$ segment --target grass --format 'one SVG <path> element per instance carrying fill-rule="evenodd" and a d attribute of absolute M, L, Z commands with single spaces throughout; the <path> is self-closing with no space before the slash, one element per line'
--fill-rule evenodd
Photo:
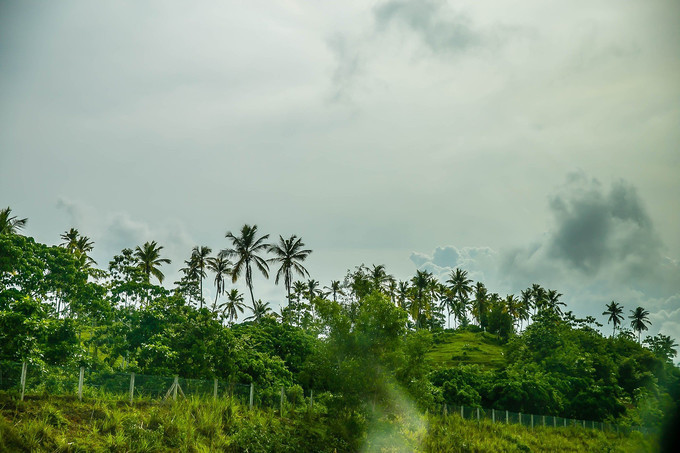
<path fill-rule="evenodd" d="M 140 400 L 132 406 L 123 400 L 109 399 L 80 401 L 70 396 L 34 396 L 21 403 L 11 394 L 0 392 L 0 452 L 207 452 L 211 451 L 288 452 L 322 451 L 333 452 L 356 451 L 383 452 L 564 451 L 600 451 L 619 452 L 656 451 L 656 439 L 633 433 L 626 436 L 575 427 L 565 428 L 535 428 L 464 420 L 454 414 L 447 417 L 419 413 L 408 401 L 396 408 L 380 410 L 370 415 L 350 411 L 331 413 L 320 403 L 313 412 L 304 407 L 288 409 L 283 418 L 273 409 L 252 410 L 227 399 L 214 401 L 193 399 L 166 404 L 156 400 Z"/>
<path fill-rule="evenodd" d="M 494 335 L 483 332 L 473 332 L 464 331 L 460 332 L 446 332 L 439 335 L 432 349 L 426 354 L 426 358 L 433 367 L 449 367 L 461 364 L 475 364 L 487 369 L 496 369 L 504 367 L 506 363 L 503 347 Z"/>

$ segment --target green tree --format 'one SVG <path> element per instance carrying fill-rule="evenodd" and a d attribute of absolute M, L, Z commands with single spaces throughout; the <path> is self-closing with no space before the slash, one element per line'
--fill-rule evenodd
<path fill-rule="evenodd" d="M 309 273 L 303 265 L 302 267 L 302 262 L 311 254 L 312 250 L 304 249 L 305 245 L 296 235 L 292 235 L 289 239 L 284 239 L 280 234 L 278 244 L 272 244 L 269 248 L 269 252 L 275 256 L 268 261 L 281 264 L 276 274 L 275 284 L 278 284 L 281 277 L 283 276 L 287 299 L 289 306 L 291 299 L 291 288 L 293 275 L 297 273 L 303 277 L 309 277 Z"/>
<path fill-rule="evenodd" d="M 345 294 L 343 290 L 342 282 L 338 280 L 332 280 L 330 286 L 326 286 L 325 288 L 328 289 L 329 293 L 332 294 L 333 300 L 335 302 L 337 301 L 337 297 L 338 295 L 345 296 Z"/>
<path fill-rule="evenodd" d="M 216 290 L 215 300 L 213 306 L 213 312 L 215 312 L 217 305 L 217 301 L 220 296 L 225 293 L 225 278 L 231 274 L 232 268 L 232 264 L 230 260 L 222 256 L 210 257 L 207 262 L 207 268 L 215 274 L 214 282 Z"/>
<path fill-rule="evenodd" d="M 623 307 L 615 301 L 610 302 L 612 303 L 606 305 L 607 310 L 602 313 L 602 315 L 608 315 L 608 324 L 613 322 L 613 332 L 612 336 L 615 336 L 617 327 L 620 325 L 624 317 L 623 314 Z"/>
<path fill-rule="evenodd" d="M 163 283 L 164 275 L 159 268 L 163 264 L 170 264 L 172 260 L 160 257 L 160 252 L 163 248 L 163 246 L 159 246 L 155 241 L 147 242 L 142 246 L 137 246 L 134 253 L 138 266 L 143 272 L 146 277 L 146 282 L 150 283 L 151 274 L 158 279 L 159 283 Z"/>
<path fill-rule="evenodd" d="M 232 241 L 232 248 L 225 249 L 220 252 L 220 256 L 233 257 L 236 259 L 232 271 L 232 282 L 235 283 L 241 275 L 245 273 L 246 284 L 250 293 L 253 306 L 255 305 L 255 301 L 253 293 L 252 268 L 252 263 L 254 263 L 258 270 L 267 278 L 269 277 L 269 268 L 266 260 L 258 254 L 269 250 L 269 245 L 265 242 L 269 237 L 268 233 L 258 238 L 257 225 L 251 226 L 246 224 L 242 227 L 239 237 L 229 232 L 224 236 Z"/>
<path fill-rule="evenodd" d="M 258 323 L 264 318 L 273 314 L 271 308 L 269 307 L 270 303 L 268 302 L 263 302 L 259 300 L 254 303 L 252 310 L 252 315 L 248 317 L 243 321 L 253 320 L 254 322 Z"/>
<path fill-rule="evenodd" d="M 672 358 L 676 356 L 678 344 L 669 336 L 659 334 L 653 337 L 649 337 L 645 339 L 644 343 L 647 344 L 653 353 L 664 361 L 668 362 L 672 360 Z"/>
<path fill-rule="evenodd" d="M 243 295 L 239 293 L 238 289 L 232 289 L 227 293 L 227 301 L 220 305 L 220 309 L 221 308 L 224 315 L 229 321 L 229 323 L 233 323 L 237 319 L 239 310 L 242 314 L 245 307 Z"/>
<path fill-rule="evenodd" d="M 456 320 L 458 320 L 465 316 L 465 311 L 469 300 L 469 296 L 472 291 L 472 280 L 468 278 L 468 272 L 459 268 L 455 268 L 451 273 L 449 278 L 446 282 L 449 288 L 456 299 L 457 303 L 453 303 L 452 311 L 454 312 Z"/>
<path fill-rule="evenodd" d="M 202 281 L 207 275 L 205 269 L 208 265 L 209 260 L 209 256 L 212 251 L 212 249 L 206 246 L 195 246 L 192 251 L 190 262 L 190 266 L 194 268 L 199 281 L 200 304 L 199 309 L 202 309 L 204 300 L 203 297 Z"/>
<path fill-rule="evenodd" d="M 648 330 L 648 326 L 652 323 L 648 320 L 649 312 L 641 307 L 637 307 L 635 310 L 631 310 L 631 316 L 628 317 L 631 319 L 630 327 L 635 331 L 638 332 L 638 343 L 642 342 L 641 341 L 641 332 Z"/>
<path fill-rule="evenodd" d="M 25 228 L 28 218 L 19 219 L 15 216 L 11 216 L 11 207 L 6 207 L 8 208 L 0 210 L 0 235 L 4 235 L 19 234 L 19 231 Z"/>
<path fill-rule="evenodd" d="M 474 288 L 474 298 L 472 302 L 472 314 L 477 321 L 480 327 L 485 328 L 487 323 L 486 318 L 488 309 L 489 295 L 487 290 L 484 284 L 480 282 L 477 282 Z"/>

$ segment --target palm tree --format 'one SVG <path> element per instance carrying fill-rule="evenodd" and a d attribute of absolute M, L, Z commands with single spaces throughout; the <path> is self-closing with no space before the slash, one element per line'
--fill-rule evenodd
<path fill-rule="evenodd" d="M 290 305 L 292 277 L 296 273 L 304 277 L 309 277 L 309 273 L 301 264 L 309 255 L 313 251 L 308 249 L 304 249 L 305 244 L 296 235 L 292 235 L 289 239 L 285 239 L 280 235 L 278 244 L 272 244 L 269 248 L 269 252 L 276 256 L 268 261 L 275 262 L 281 264 L 277 272 L 274 284 L 278 284 L 281 276 L 283 275 L 288 303 Z"/>
<path fill-rule="evenodd" d="M 209 259 L 209 255 L 212 251 L 212 249 L 208 247 L 204 246 L 195 246 L 192 251 L 192 253 L 190 261 L 190 265 L 196 269 L 196 273 L 199 281 L 200 293 L 200 305 L 199 309 L 202 309 L 203 303 L 202 281 L 207 275 L 205 271 Z"/>
<path fill-rule="evenodd" d="M 429 300 L 428 298 L 431 279 L 432 274 L 427 271 L 423 271 L 417 270 L 415 275 L 411 280 L 414 296 L 411 302 L 410 309 L 410 313 L 418 328 L 422 326 L 422 319 L 423 312 L 429 313 Z"/>
<path fill-rule="evenodd" d="M 334 303 L 335 302 L 337 302 L 337 295 L 341 295 L 344 296 L 345 294 L 342 288 L 342 284 L 340 281 L 336 280 L 332 280 L 330 286 L 327 286 L 323 288 L 328 289 L 329 293 L 332 294 Z"/>
<path fill-rule="evenodd" d="M 223 314 L 229 319 L 229 323 L 234 323 L 232 322 L 237 318 L 239 310 L 243 314 L 245 306 L 243 296 L 237 289 L 231 289 L 227 294 L 227 301 L 220 305 L 219 308 L 222 309 Z"/>
<path fill-rule="evenodd" d="M 19 234 L 18 231 L 24 229 L 27 223 L 27 218 L 19 219 L 15 216 L 10 216 L 11 212 L 11 207 L 6 207 L 8 208 L 0 210 L 0 235 L 4 235 Z"/>
<path fill-rule="evenodd" d="M 532 307 L 532 296 L 531 292 L 528 288 L 527 290 L 521 291 L 520 301 L 519 299 L 518 304 L 517 311 L 520 331 L 522 328 L 522 322 L 530 320 L 530 314 Z"/>
<path fill-rule="evenodd" d="M 221 256 L 233 257 L 237 258 L 232 271 L 232 281 L 234 284 L 245 271 L 245 280 L 251 296 L 251 300 L 254 307 L 255 303 L 253 292 L 252 272 L 251 262 L 255 262 L 255 265 L 267 279 L 269 275 L 269 268 L 265 259 L 259 256 L 258 253 L 266 251 L 270 246 L 264 241 L 270 236 L 267 234 L 257 239 L 257 225 L 250 226 L 246 224 L 241 229 L 240 236 L 236 236 L 230 232 L 226 233 L 225 237 L 232 241 L 232 248 L 225 249 L 220 252 Z"/>
<path fill-rule="evenodd" d="M 379 291 L 384 291 L 385 287 L 393 277 L 386 273 L 385 266 L 381 264 L 379 265 L 372 265 L 372 268 L 370 270 L 370 278 L 373 289 Z"/>
<path fill-rule="evenodd" d="M 397 298 L 398 306 L 403 309 L 407 308 L 410 291 L 409 282 L 407 281 L 400 281 L 397 286 Z"/>
<path fill-rule="evenodd" d="M 263 303 L 260 299 L 252 306 L 253 315 L 249 316 L 250 317 L 244 319 L 244 321 L 254 320 L 257 323 L 259 323 L 261 319 L 272 313 L 269 302 Z"/>
<path fill-rule="evenodd" d="M 547 293 L 544 288 L 537 284 L 533 284 L 530 289 L 532 296 L 532 301 L 534 310 L 534 314 L 544 308 L 547 300 Z"/>
<path fill-rule="evenodd" d="M 623 307 L 619 304 L 614 301 L 610 302 L 612 303 L 606 305 L 607 310 L 601 314 L 604 315 L 608 315 L 608 323 L 613 322 L 613 332 L 612 336 L 615 336 L 616 329 L 621 323 L 624 317 L 622 314 L 623 312 Z"/>
<path fill-rule="evenodd" d="M 561 316 L 563 311 L 560 309 L 560 305 L 565 306 L 566 308 L 566 303 L 560 301 L 559 298 L 563 295 L 555 290 L 548 290 L 546 294 L 545 301 L 546 308 Z"/>
<path fill-rule="evenodd" d="M 231 261 L 221 256 L 216 257 L 210 257 L 207 261 L 207 266 L 209 270 L 215 273 L 214 283 L 216 288 L 216 294 L 213 306 L 213 312 L 215 312 L 217 304 L 217 301 L 220 295 L 224 294 L 225 290 L 225 277 L 231 274 L 231 268 L 232 264 Z"/>
<path fill-rule="evenodd" d="M 152 275 L 156 277 L 161 284 L 165 276 L 164 275 L 159 268 L 161 264 L 170 264 L 172 260 L 165 258 L 160 258 L 160 251 L 164 247 L 157 245 L 156 241 L 146 242 L 142 247 L 137 246 L 134 253 L 134 257 L 136 258 L 138 267 L 145 274 L 147 283 L 150 283 L 150 276 Z"/>
<path fill-rule="evenodd" d="M 94 264 L 98 264 L 87 254 L 93 250 L 94 243 L 89 237 L 81 235 L 76 228 L 71 228 L 71 229 L 60 235 L 60 238 L 65 241 L 58 246 L 65 248 L 79 259 L 83 268 L 87 268 Z"/>
<path fill-rule="evenodd" d="M 467 278 L 468 274 L 467 271 L 457 268 L 451 272 L 450 278 L 446 281 L 449 285 L 448 287 L 459 302 L 456 306 L 460 314 L 461 305 L 463 310 L 463 316 L 469 300 L 469 295 L 472 291 L 472 280 Z M 456 318 L 460 319 L 457 313 Z"/>
<path fill-rule="evenodd" d="M 504 302 L 508 313 L 513 319 L 513 324 L 518 323 L 521 303 L 513 294 L 507 294 Z"/>
<path fill-rule="evenodd" d="M 638 338 L 640 344 L 641 336 L 641 332 L 648 330 L 648 325 L 652 325 L 648 318 L 649 312 L 641 307 L 637 307 L 634 311 L 631 310 L 632 315 L 628 317 L 631 321 L 630 325 L 633 330 L 638 332 Z"/>
<path fill-rule="evenodd" d="M 486 327 L 486 315 L 488 308 L 488 292 L 484 284 L 480 282 L 477 282 L 474 289 L 475 295 L 472 306 L 472 314 L 477 320 L 479 327 Z"/>

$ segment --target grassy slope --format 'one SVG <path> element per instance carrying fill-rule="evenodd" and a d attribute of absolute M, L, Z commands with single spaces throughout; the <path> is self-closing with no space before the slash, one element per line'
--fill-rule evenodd
<path fill-rule="evenodd" d="M 447 367 L 459 364 L 476 364 L 486 368 L 502 368 L 506 363 L 503 346 L 499 344 L 495 336 L 482 332 L 477 333 L 469 332 L 458 332 L 452 333 L 448 332 L 441 335 L 432 349 L 426 356 L 431 365 L 435 367 Z"/>
<path fill-rule="evenodd" d="M 529 428 L 463 420 L 455 414 L 445 418 L 431 415 L 421 416 L 412 410 L 376 416 L 374 421 L 366 421 L 360 416 L 343 420 L 326 417 L 323 412 L 289 411 L 283 419 L 271 410 L 249 411 L 238 405 L 222 401 L 217 403 L 189 401 L 163 405 L 156 401 L 139 402 L 132 407 L 122 401 L 111 400 L 78 402 L 74 397 L 37 397 L 19 403 L 7 394 L 0 392 L 0 452 L 43 451 L 186 451 L 190 452 L 215 451 L 289 451 L 299 453 L 305 451 L 384 451 L 388 452 L 415 451 L 445 451 L 456 452 L 479 451 L 617 451 L 625 452 L 654 451 L 654 439 L 646 439 L 637 434 L 622 436 L 577 428 Z"/>

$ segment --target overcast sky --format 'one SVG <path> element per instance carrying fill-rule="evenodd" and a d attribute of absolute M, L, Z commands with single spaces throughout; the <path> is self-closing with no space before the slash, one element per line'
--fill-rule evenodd
<path fill-rule="evenodd" d="M 652 334 L 660 331 L 680 339 L 680 10 L 678 1 L 576 1 L 570 2 L 402 1 L 20 2 L 0 1 L 0 204 L 29 219 L 26 233 L 45 243 L 60 243 L 59 234 L 74 226 L 95 241 L 94 257 L 103 267 L 121 249 L 157 239 L 173 263 L 165 269 L 170 285 L 194 245 L 208 245 L 216 251 L 229 245 L 223 234 L 252 222 L 272 236 L 298 234 L 314 252 L 306 264 L 313 277 L 326 285 L 358 264 L 386 264 L 389 272 L 405 280 L 420 267 L 444 276 L 458 265 L 498 293 L 517 292 L 535 282 L 560 291 L 575 313 L 599 315 L 611 299 L 630 310 L 641 304 L 652 312 Z M 285 292 L 270 281 L 256 280 L 255 295 L 278 306 Z"/>

